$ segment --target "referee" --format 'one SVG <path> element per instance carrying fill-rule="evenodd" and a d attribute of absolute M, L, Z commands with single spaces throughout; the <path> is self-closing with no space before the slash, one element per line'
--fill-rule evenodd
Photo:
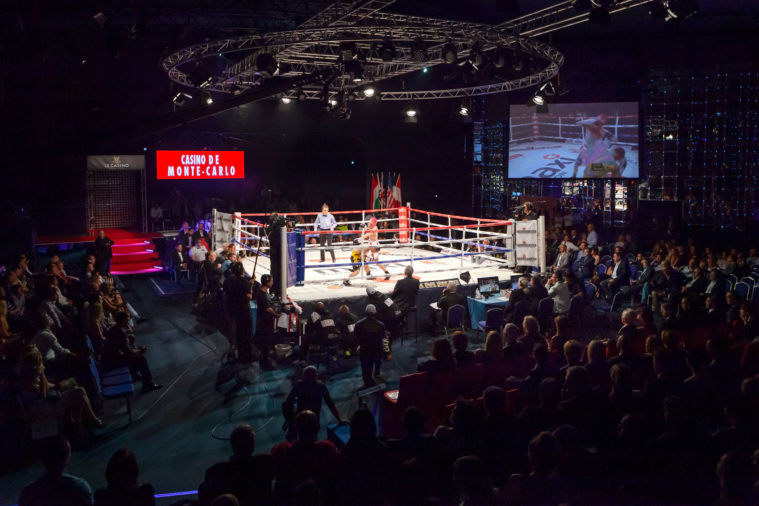
<path fill-rule="evenodd" d="M 336 220 L 329 212 L 329 207 L 325 202 L 322 206 L 321 213 L 317 215 L 314 225 L 314 230 L 317 231 L 334 230 L 337 224 Z M 324 234 L 319 234 L 319 244 L 321 248 L 326 244 L 331 247 L 332 245 L 332 234 L 322 233 Z M 325 262 L 325 250 L 320 248 L 320 262 Z M 332 259 L 332 263 L 335 263 L 335 255 L 333 249 L 328 249 Z"/>

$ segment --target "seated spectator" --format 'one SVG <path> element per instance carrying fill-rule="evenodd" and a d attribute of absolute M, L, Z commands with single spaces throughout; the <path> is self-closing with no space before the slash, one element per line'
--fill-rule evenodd
<path fill-rule="evenodd" d="M 567 244 L 563 243 L 559 245 L 559 251 L 555 261 L 551 267 L 549 271 L 554 272 L 571 268 L 572 259 L 572 254 L 568 251 Z"/>
<path fill-rule="evenodd" d="M 598 340 L 592 340 L 587 347 L 587 362 L 584 366 L 588 372 L 590 387 L 596 389 L 605 395 L 608 395 L 611 387 L 609 365 L 606 359 L 606 350 L 602 341 Z"/>
<path fill-rule="evenodd" d="M 481 446 L 481 415 L 476 407 L 472 402 L 460 398 L 455 403 L 450 415 L 449 425 L 441 425 L 434 431 L 434 438 L 437 446 L 443 457 L 452 461 L 462 456 L 476 453 Z"/>
<path fill-rule="evenodd" d="M 40 478 L 26 486 L 21 491 L 18 501 L 18 506 L 45 506 L 49 505 L 86 506 L 92 505 L 92 491 L 90 486 L 84 479 L 69 475 L 65 471 L 71 455 L 71 446 L 68 439 L 63 436 L 57 436 L 50 439 L 45 446 L 42 456 L 42 463 L 46 471 Z"/>
<path fill-rule="evenodd" d="M 567 372 L 570 367 L 582 365 L 582 358 L 586 348 L 579 341 L 573 340 L 569 340 L 564 344 L 563 351 L 565 365 L 559 370 L 558 380 L 563 384 Z"/>
<path fill-rule="evenodd" d="M 350 425 L 350 439 L 340 452 L 339 463 L 339 472 L 343 485 L 338 488 L 339 502 L 343 504 L 385 504 L 386 487 L 389 461 L 387 448 L 376 439 L 376 423 L 371 412 L 365 408 L 360 408 L 353 415 Z"/>
<path fill-rule="evenodd" d="M 530 307 L 529 311 L 531 314 L 535 314 L 537 310 L 539 302 L 548 296 L 548 292 L 545 286 L 544 286 L 542 277 L 539 274 L 535 273 L 530 278 L 529 283 L 529 287 L 527 291 L 530 301 Z"/>
<path fill-rule="evenodd" d="M 419 372 L 425 372 L 434 373 L 450 371 L 454 369 L 456 365 L 451 346 L 448 340 L 444 338 L 439 338 L 434 341 L 432 351 L 432 358 L 419 364 L 417 368 Z"/>
<path fill-rule="evenodd" d="M 153 391 L 163 387 L 152 380 L 152 374 L 145 355 L 148 350 L 148 346 L 136 346 L 134 333 L 129 323 L 129 317 L 124 311 L 116 314 L 116 323 L 107 333 L 104 347 L 103 360 L 107 367 L 118 367 L 127 366 L 135 380 L 141 380 L 143 393 Z"/>
<path fill-rule="evenodd" d="M 21 285 L 17 283 L 18 284 L 11 285 L 7 295 L 8 318 L 9 322 L 20 322 L 26 315 L 26 296 Z"/>
<path fill-rule="evenodd" d="M 547 347 L 546 339 L 542 335 L 540 332 L 540 328 L 538 320 L 533 316 L 524 316 L 522 324 L 523 334 L 519 337 L 518 342 L 528 350 L 533 350 L 534 344 L 542 344 Z"/>
<path fill-rule="evenodd" d="M 215 498 L 226 493 L 234 494 L 241 504 L 247 506 L 271 503 L 271 490 L 275 472 L 275 463 L 273 457 L 268 454 L 253 455 L 256 446 L 255 433 L 251 426 L 247 424 L 240 424 L 232 432 L 230 436 L 230 443 L 232 450 L 232 456 L 226 461 L 217 463 L 206 470 L 204 480 L 198 488 L 198 497 L 201 505 L 209 504 Z"/>
<path fill-rule="evenodd" d="M 613 256 L 613 265 L 607 269 L 607 278 L 600 282 L 600 287 L 601 293 L 607 301 L 611 301 L 615 293 L 625 286 L 629 284 L 630 276 L 630 271 L 627 261 L 622 258 L 622 253 L 615 252 Z"/>
<path fill-rule="evenodd" d="M 328 441 L 317 441 L 320 427 L 318 415 L 309 410 L 303 410 L 295 418 L 295 423 L 297 438 L 294 442 L 283 442 L 277 445 L 272 449 L 271 454 L 276 464 L 276 472 L 273 504 L 290 504 L 295 495 L 297 485 L 307 480 L 314 480 L 322 497 L 329 498 L 334 498 L 338 466 L 338 452 L 334 444 Z"/>
<path fill-rule="evenodd" d="M 528 292 L 528 279 L 525 277 L 520 277 L 518 281 L 518 287 L 516 290 L 512 290 L 509 295 L 509 300 L 504 309 L 505 320 L 510 321 L 513 312 L 516 304 L 524 300 L 532 301 Z"/>
<path fill-rule="evenodd" d="M 540 433 L 531 439 L 528 446 L 527 455 L 530 469 L 530 473 L 526 475 L 520 474 L 514 474 L 510 476 L 506 484 L 503 495 L 507 506 L 530 504 L 556 504 L 560 502 L 560 498 L 555 496 L 555 479 L 554 475 L 556 459 L 556 441 L 552 434 L 546 431 Z"/>
<path fill-rule="evenodd" d="M 624 364 L 628 366 L 633 373 L 634 377 L 633 383 L 635 388 L 642 389 L 647 381 L 653 373 L 651 364 L 642 356 L 636 343 L 637 337 L 632 337 L 626 334 L 622 334 L 617 339 L 616 343 L 618 355 L 609 360 L 610 368 L 617 364 Z"/>
<path fill-rule="evenodd" d="M 571 321 L 566 315 L 559 315 L 554 318 L 554 325 L 557 333 L 551 337 L 549 345 L 549 351 L 554 352 L 563 352 L 564 345 L 571 337 Z"/>
<path fill-rule="evenodd" d="M 178 282 L 180 281 L 180 277 L 181 271 L 189 268 L 189 263 L 191 260 L 187 254 L 184 250 L 184 245 L 180 242 L 176 246 L 174 251 L 172 254 L 172 260 L 171 269 L 175 272 L 177 281 Z"/>
<path fill-rule="evenodd" d="M 93 412 L 88 395 L 84 389 L 80 387 L 71 388 L 64 385 L 58 386 L 48 381 L 40 352 L 33 346 L 27 346 L 22 352 L 18 366 L 19 383 L 18 388 L 19 399 L 22 404 L 27 415 L 33 420 L 37 418 L 45 418 L 51 414 L 70 431 L 78 435 L 82 435 L 87 426 L 101 427 L 105 424 Z"/>
<path fill-rule="evenodd" d="M 568 285 L 565 280 L 563 271 L 555 271 L 547 283 L 548 291 L 548 295 L 554 299 L 554 314 L 566 314 L 568 310 L 571 296 Z"/>
<path fill-rule="evenodd" d="M 756 318 L 754 308 L 750 302 L 745 302 L 740 305 L 739 313 L 740 319 L 743 325 L 743 330 L 742 334 L 743 340 L 747 342 L 759 340 L 759 319 Z"/>
<path fill-rule="evenodd" d="M 84 328 L 85 333 L 91 338 L 96 349 L 100 348 L 104 345 L 106 337 L 105 336 L 110 327 L 104 315 L 102 303 L 98 302 L 89 304 L 85 315 Z"/>
<path fill-rule="evenodd" d="M 536 343 L 533 348 L 532 352 L 532 356 L 535 362 L 534 366 L 525 377 L 521 378 L 514 376 L 509 377 L 506 381 L 506 388 L 517 388 L 521 391 L 526 405 L 536 405 L 538 398 L 538 388 L 542 380 L 549 377 L 554 377 L 557 371 L 553 368 L 549 362 L 549 356 L 546 345 L 542 343 Z"/>
<path fill-rule="evenodd" d="M 523 346 L 521 344 L 518 339 L 521 335 L 521 331 L 519 327 L 513 323 L 508 323 L 504 326 L 503 335 L 504 346 L 503 351 L 504 357 L 508 360 L 518 358 L 528 354 L 527 349 Z"/>
<path fill-rule="evenodd" d="M 453 465 L 453 478 L 459 493 L 458 506 L 485 506 L 497 504 L 497 495 L 498 491 L 492 487 L 487 467 L 481 459 L 475 456 L 469 455 L 457 459 Z"/>
<path fill-rule="evenodd" d="M 505 361 L 503 353 L 503 344 L 500 333 L 496 331 L 491 331 L 487 334 L 484 349 L 479 350 L 475 353 L 476 361 L 491 367 L 497 367 L 505 364 Z"/>
<path fill-rule="evenodd" d="M 47 286 L 42 293 L 42 302 L 40 306 L 40 313 L 45 315 L 50 318 L 53 330 L 57 332 L 65 332 L 71 330 L 73 324 L 69 317 L 62 312 L 57 303 L 57 294 L 55 288 L 51 286 Z"/>
<path fill-rule="evenodd" d="M 139 484 L 139 467 L 134 453 L 125 447 L 112 454 L 106 468 L 106 488 L 96 490 L 94 497 L 94 506 L 155 506 L 154 496 L 155 490 L 151 484 Z"/>
<path fill-rule="evenodd" d="M 468 339 L 465 333 L 461 331 L 455 331 L 452 335 L 451 339 L 453 344 L 453 348 L 456 350 L 453 355 L 456 362 L 457 367 L 464 367 L 475 363 L 475 352 L 467 351 Z M 502 350 L 498 349 L 499 352 L 502 356 Z"/>
<path fill-rule="evenodd" d="M 86 357 L 80 356 L 66 347 L 62 346 L 55 334 L 52 331 L 52 322 L 46 314 L 41 314 L 38 323 L 39 330 L 28 344 L 36 346 L 42 356 L 43 362 L 50 376 L 57 379 L 61 379 L 70 376 L 76 377 L 80 382 L 87 377 L 85 373 L 88 369 L 88 365 Z"/>
<path fill-rule="evenodd" d="M 559 405 L 561 401 L 561 384 L 554 377 L 546 377 L 539 382 L 538 389 L 537 405 L 526 405 L 518 417 L 518 422 L 521 434 L 528 440 L 543 431 L 549 431 L 554 429 L 561 421 L 560 416 Z"/>
<path fill-rule="evenodd" d="M 438 310 L 432 313 L 434 335 L 446 324 L 448 311 L 453 305 L 460 305 L 466 308 L 466 300 L 461 294 L 457 293 L 458 285 L 456 282 L 451 281 L 442 292 L 440 298 L 437 303 Z"/>
<path fill-rule="evenodd" d="M 115 317 L 115 315 L 122 312 L 127 314 L 127 308 L 126 304 L 121 296 L 120 292 L 111 285 L 106 283 L 103 283 L 100 288 L 101 298 L 100 300 L 103 307 L 104 311 Z"/>

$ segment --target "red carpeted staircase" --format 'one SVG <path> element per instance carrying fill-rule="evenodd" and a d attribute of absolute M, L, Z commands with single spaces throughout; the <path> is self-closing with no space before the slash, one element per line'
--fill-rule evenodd
<path fill-rule="evenodd" d="M 156 273 L 162 270 L 161 262 L 152 239 L 161 237 L 161 234 L 134 232 L 122 229 L 105 229 L 106 235 L 115 243 L 112 247 L 113 256 L 111 266 L 111 275 L 125 275 L 151 273 Z M 95 238 L 94 234 L 89 236 L 63 236 L 39 237 L 36 242 L 37 245 L 45 245 L 83 243 L 93 242 Z"/>

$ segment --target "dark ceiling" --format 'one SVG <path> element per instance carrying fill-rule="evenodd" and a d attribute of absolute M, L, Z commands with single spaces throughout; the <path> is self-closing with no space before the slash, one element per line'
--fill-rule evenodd
<path fill-rule="evenodd" d="M 293 28 L 331 3 L 318 0 L 119 0 L 83 1 L 7 0 L 0 3 L 2 34 L 0 41 L 0 99 L 7 135 L 2 136 L 3 164 L 67 147 L 76 152 L 89 140 L 113 128 L 139 124 L 171 112 L 170 98 L 176 89 L 158 65 L 164 55 L 179 48 L 203 41 L 243 33 Z M 639 83 L 649 69 L 690 68 L 754 64 L 759 35 L 759 2 L 752 0 L 700 0 L 701 11 L 674 29 L 651 19 L 645 6 L 615 15 L 611 26 L 578 25 L 545 37 L 566 54 L 565 75 L 573 95 L 568 100 L 579 100 L 590 94 L 594 97 L 635 94 Z M 399 0 L 389 8 L 392 12 L 491 23 L 497 23 L 557 3 L 549 0 Z M 108 19 L 102 27 L 92 17 L 101 11 Z"/>

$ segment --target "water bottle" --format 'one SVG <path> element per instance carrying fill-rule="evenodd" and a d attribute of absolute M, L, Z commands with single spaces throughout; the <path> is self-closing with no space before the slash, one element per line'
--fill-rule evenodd
<path fill-rule="evenodd" d="M 479 290 L 479 288 L 476 288 L 475 294 L 475 298 L 477 299 L 481 299 L 481 294 Z"/>

